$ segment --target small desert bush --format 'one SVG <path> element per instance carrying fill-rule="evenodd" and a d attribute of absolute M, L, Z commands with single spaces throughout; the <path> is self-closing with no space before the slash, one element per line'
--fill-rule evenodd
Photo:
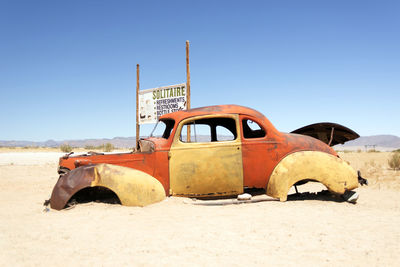
<path fill-rule="evenodd" d="M 66 144 L 62 144 L 60 147 L 60 150 L 63 152 L 68 153 L 72 151 L 72 147 L 70 145 Z"/>
<path fill-rule="evenodd" d="M 105 143 L 107 144 L 103 144 L 103 151 L 106 152 L 110 152 L 114 150 L 114 145 L 113 145 L 110 143 Z"/>
<path fill-rule="evenodd" d="M 92 150 L 95 149 L 95 146 L 91 145 L 86 145 L 84 148 L 88 150 Z"/>
<path fill-rule="evenodd" d="M 400 152 L 395 152 L 395 154 L 394 152 L 390 158 L 389 157 L 388 163 L 390 167 L 391 168 L 395 170 L 396 170 L 400 169 Z"/>

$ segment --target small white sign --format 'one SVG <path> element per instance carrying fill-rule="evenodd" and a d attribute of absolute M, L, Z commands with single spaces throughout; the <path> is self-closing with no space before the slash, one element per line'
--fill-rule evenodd
<path fill-rule="evenodd" d="M 182 83 L 184 84 L 180 84 L 162 87 L 143 90 L 139 91 L 139 124 L 143 124 L 156 123 L 159 117 L 165 114 L 181 110 L 187 110 L 187 97 L 186 84 Z"/>

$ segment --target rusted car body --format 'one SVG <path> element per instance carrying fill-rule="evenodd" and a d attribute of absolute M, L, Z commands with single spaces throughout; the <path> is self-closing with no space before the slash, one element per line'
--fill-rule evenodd
<path fill-rule="evenodd" d="M 337 154 L 328 144 L 340 143 L 359 137 L 356 133 L 340 125 L 329 123 L 318 124 L 296 130 L 298 133 L 283 133 L 277 130 L 264 115 L 250 108 L 234 105 L 221 105 L 193 109 L 166 114 L 159 118 L 159 122 L 164 128 L 160 136 L 140 140 L 138 150 L 130 153 L 108 154 L 88 154 L 77 156 L 67 155 L 59 159 L 60 178 L 53 191 L 50 202 L 52 208 L 62 209 L 74 194 L 86 187 L 105 187 L 115 192 L 123 205 L 133 205 L 142 206 L 162 200 L 165 196 L 181 196 L 201 198 L 236 196 L 248 189 L 263 189 L 270 196 L 285 201 L 290 187 L 301 182 L 312 181 L 322 182 L 332 193 L 341 194 L 358 187 L 357 174 L 347 163 L 339 158 Z M 335 136 L 335 128 L 340 133 Z"/>

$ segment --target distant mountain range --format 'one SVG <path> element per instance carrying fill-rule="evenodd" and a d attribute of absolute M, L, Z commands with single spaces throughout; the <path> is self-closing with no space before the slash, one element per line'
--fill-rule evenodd
<path fill-rule="evenodd" d="M 116 137 L 111 139 L 94 139 L 72 140 L 61 140 L 63 141 L 48 140 L 43 142 L 25 141 L 0 141 L 0 146 L 5 147 L 58 147 L 63 144 L 67 144 L 73 147 L 80 147 L 84 148 L 86 146 L 99 146 L 108 143 L 114 144 L 113 145 L 118 148 L 131 148 L 135 146 L 136 137 Z"/>
<path fill-rule="evenodd" d="M 334 148 L 338 150 L 344 149 L 348 149 L 352 150 L 356 149 L 369 150 L 374 149 L 379 150 L 383 150 L 388 151 L 400 148 L 400 137 L 392 135 L 376 135 L 372 136 L 363 136 L 356 139 L 348 142 L 343 145 L 338 145 Z"/>
<path fill-rule="evenodd" d="M 118 148 L 131 148 L 135 146 L 135 137 L 117 137 L 110 139 L 94 139 L 72 140 L 64 140 L 60 141 L 50 140 L 44 142 L 22 141 L 0 141 L 0 146 L 5 147 L 58 147 L 63 144 L 68 144 L 73 147 L 98 146 L 108 143 L 112 144 Z M 392 135 L 375 135 L 373 136 L 363 136 L 355 140 L 350 141 L 343 145 L 338 145 L 334 148 L 338 150 L 343 149 L 374 149 L 372 148 L 383 150 L 400 149 L 400 137 Z"/>
<path fill-rule="evenodd" d="M 363 146 L 368 145 L 366 146 L 374 145 L 384 147 L 391 147 L 400 148 L 400 137 L 392 135 L 375 135 L 373 136 L 363 136 L 354 140 L 350 141 L 345 144 L 345 146 Z"/>

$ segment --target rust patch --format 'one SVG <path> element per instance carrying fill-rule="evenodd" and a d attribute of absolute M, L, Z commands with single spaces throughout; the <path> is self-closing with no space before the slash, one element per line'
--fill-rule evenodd
<path fill-rule="evenodd" d="M 71 171 L 67 174 L 61 177 L 56 184 L 53 190 L 51 195 L 50 204 L 51 208 L 58 210 L 63 209 L 69 200 L 75 193 L 84 188 L 90 187 L 91 183 L 94 179 L 95 175 L 95 165 L 90 165 L 77 168 Z"/>

